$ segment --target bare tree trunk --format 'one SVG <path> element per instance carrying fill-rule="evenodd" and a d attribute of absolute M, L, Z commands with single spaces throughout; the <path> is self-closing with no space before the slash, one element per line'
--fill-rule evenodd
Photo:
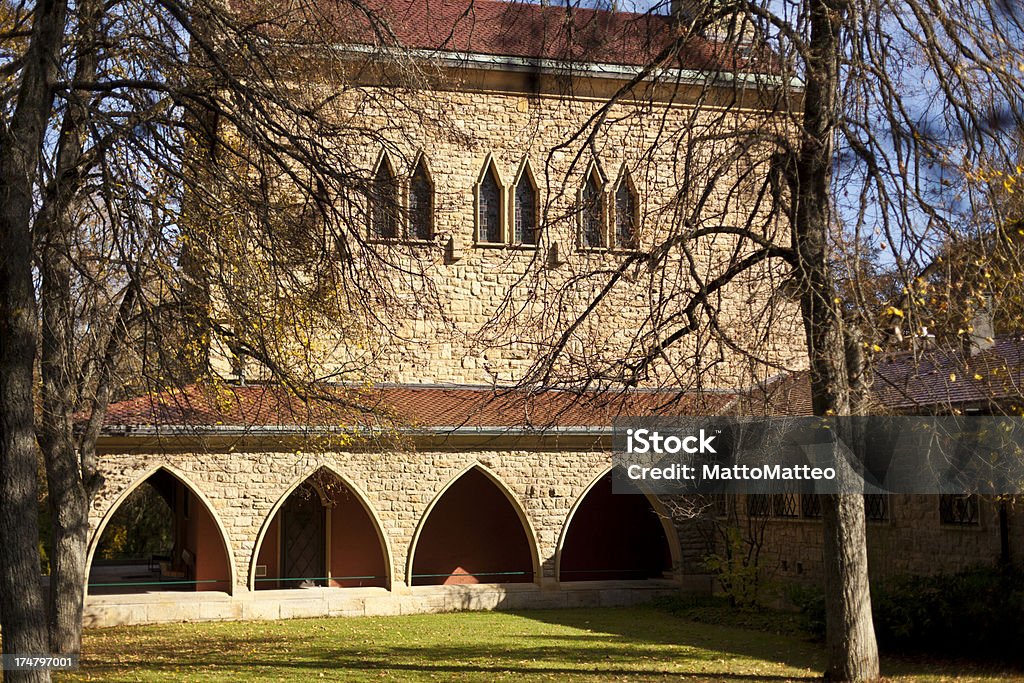
<path fill-rule="evenodd" d="M 75 496 L 70 504 L 54 513 L 54 538 L 51 559 L 51 577 L 49 595 L 49 617 L 48 628 L 50 647 L 54 654 L 77 654 L 81 652 L 81 644 L 84 602 L 84 591 L 87 578 L 87 525 L 81 521 L 87 518 L 88 507 L 84 502 L 84 496 Z"/>
<path fill-rule="evenodd" d="M 53 104 L 53 87 L 67 8 L 63 0 L 43 0 L 35 6 L 32 32 L 10 125 L 0 129 L 0 548 L 0 618 L 4 654 L 44 654 L 48 651 L 45 624 L 45 609 L 40 588 L 37 461 L 39 451 L 34 426 L 33 376 L 37 333 L 36 303 L 32 271 L 32 235 L 29 227 L 33 201 L 32 192 L 47 122 Z M 49 681 L 47 671 L 10 671 L 5 678 L 11 681 Z"/>
<path fill-rule="evenodd" d="M 77 460 L 72 428 L 72 419 L 75 402 L 75 379 L 72 375 L 73 361 L 71 325 L 74 319 L 71 309 L 70 262 L 67 256 L 67 239 L 58 219 L 58 226 L 51 226 L 50 237 L 53 241 L 43 250 L 40 306 L 42 319 L 41 342 L 42 412 L 39 429 L 39 442 L 44 454 L 48 487 L 48 502 L 51 512 L 53 539 L 49 593 L 49 643 L 54 654 L 80 653 L 82 616 L 87 567 L 86 558 L 88 502 Z"/>
<path fill-rule="evenodd" d="M 872 618 L 867 566 L 864 499 L 862 495 L 824 495 L 822 503 L 824 538 L 827 646 L 828 660 L 827 678 L 831 681 L 863 681 L 877 679 L 879 675 L 878 656 Z"/>
<path fill-rule="evenodd" d="M 801 303 L 809 352 L 813 409 L 816 415 L 849 415 L 851 411 L 849 386 L 840 302 L 829 269 L 828 243 L 831 226 L 830 195 L 839 83 L 838 61 L 839 32 L 845 8 L 844 0 L 810 0 L 811 42 L 807 65 L 802 144 L 796 171 L 796 215 L 794 235 L 802 287 Z M 859 495 L 827 495 L 822 500 L 824 542 L 825 596 L 828 659 L 826 677 L 833 681 L 867 681 L 879 677 L 877 648 L 873 628 L 868 578 L 863 497 Z"/>
<path fill-rule="evenodd" d="M 75 350 L 75 315 L 72 288 L 72 247 L 76 229 L 72 208 L 81 183 L 79 167 L 87 136 L 91 93 L 80 90 L 72 92 L 63 120 L 57 151 L 55 177 L 47 188 L 35 226 L 41 248 L 40 281 L 42 412 L 38 435 L 46 466 L 53 541 L 49 595 L 49 642 L 54 654 L 80 653 L 87 564 L 88 507 L 94 491 L 88 486 L 95 473 L 82 465 L 73 432 L 73 418 L 82 389 L 78 382 L 80 368 Z M 78 25 L 75 58 L 75 80 L 93 81 L 98 67 L 98 28 L 103 6 L 98 0 L 84 0 L 78 3 Z"/>
<path fill-rule="evenodd" d="M 87 565 L 88 503 L 84 490 L 74 473 L 63 472 L 61 463 L 51 464 L 48 458 L 47 467 L 47 481 L 65 480 L 65 484 L 55 491 L 53 485 L 49 485 L 49 501 L 52 517 L 53 539 L 48 607 L 48 634 L 51 651 L 56 654 L 78 654 L 81 650 L 81 642 L 85 587 L 88 569 Z"/>
<path fill-rule="evenodd" d="M 33 372 L 36 332 L 35 300 L 32 286 L 30 240 L 27 230 L 18 230 L 17 204 L 27 204 L 28 197 L 16 199 L 8 185 L 0 196 L 0 240 L 4 253 L 0 260 L 0 549 L 0 623 L 2 627 L 3 653 L 9 655 L 43 655 L 47 653 L 45 610 L 40 583 L 37 462 L 38 448 L 35 438 L 33 400 Z M 8 671 L 4 677 L 10 681 L 48 681 L 50 675 L 41 671 Z"/>

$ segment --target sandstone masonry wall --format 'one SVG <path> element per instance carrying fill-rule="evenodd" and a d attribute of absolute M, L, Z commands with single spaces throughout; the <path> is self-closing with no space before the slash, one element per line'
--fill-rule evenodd
<path fill-rule="evenodd" d="M 910 574 L 925 575 L 955 572 L 975 566 L 996 564 L 1000 555 L 1000 533 L 997 505 L 988 499 L 980 499 L 980 523 L 976 525 L 954 525 L 940 523 L 939 495 L 903 495 L 889 496 L 889 521 L 868 521 L 867 534 L 870 574 L 876 579 Z M 766 578 L 771 581 L 819 584 L 823 577 L 822 552 L 822 529 L 820 519 L 788 519 L 770 518 L 766 520 L 754 520 L 753 524 L 764 523 L 764 541 L 761 562 Z M 1011 561 L 1018 565 L 1024 562 L 1024 517 L 1018 500 L 1010 509 L 1008 518 Z"/>
<path fill-rule="evenodd" d="M 470 468 L 479 465 L 502 486 L 521 509 L 532 532 L 540 567 L 540 584 L 556 581 L 556 557 L 560 538 L 571 511 L 586 489 L 609 469 L 608 454 L 600 452 L 471 451 L 467 452 L 435 452 L 223 453 L 167 453 L 107 454 L 100 463 L 106 480 L 90 511 L 91 548 L 95 546 L 102 523 L 126 494 L 162 466 L 183 480 L 211 509 L 224 532 L 231 551 L 235 589 L 249 587 L 259 536 L 280 502 L 299 484 L 323 466 L 338 474 L 370 509 L 383 532 L 391 562 L 391 587 L 405 586 L 409 569 L 409 549 L 418 526 L 428 508 L 445 487 Z M 674 575 L 680 576 L 677 534 L 669 534 L 675 558 Z"/>
<path fill-rule="evenodd" d="M 754 179 L 767 170 L 767 159 L 752 153 L 728 171 L 695 219 L 690 215 L 718 162 L 731 151 L 712 137 L 726 128 L 765 124 L 752 111 L 694 113 L 684 93 L 663 100 L 642 92 L 611 105 L 601 128 L 592 136 L 577 134 L 606 102 L 602 98 L 551 88 L 521 91 L 527 82 L 479 82 L 453 76 L 432 90 L 416 91 L 368 86 L 337 94 L 338 119 L 353 121 L 352 132 L 339 142 L 356 170 L 370 177 L 385 153 L 401 184 L 401 203 L 407 202 L 408 179 L 423 157 L 434 187 L 434 240 L 426 244 L 397 240 L 350 247 L 355 266 L 388 279 L 391 298 L 380 324 L 329 324 L 315 336 L 320 373 L 376 382 L 486 384 L 518 380 L 593 300 L 632 252 L 627 249 L 580 249 L 580 190 L 593 168 L 602 179 L 607 233 L 614 223 L 614 191 L 626 178 L 637 193 L 639 250 L 650 252 L 668 236 L 703 227 L 744 224 L 756 193 L 733 189 L 734 178 L 752 164 Z M 716 296 L 720 326 L 736 347 L 721 343 L 704 325 L 668 349 L 647 378 L 650 385 L 745 388 L 785 368 L 798 369 L 806 363 L 799 307 L 776 294 L 788 272 L 772 259 L 754 268 Z M 720 235 L 689 242 L 686 252 L 674 248 L 665 268 L 647 268 L 641 259 L 608 292 L 602 304 L 567 338 L 558 377 L 568 382 L 613 364 L 666 332 L 651 329 L 650 322 L 675 316 L 695 293 L 694 272 L 709 281 L 737 256 L 733 237 Z M 477 238 L 477 186 L 487 166 L 493 165 L 502 186 L 505 233 L 501 244 L 481 244 Z M 539 196 L 541 236 L 537 247 L 513 243 L 513 187 L 524 171 L 533 175 Z M 357 199 L 347 229 L 369 235 L 366 201 Z M 773 220 L 756 221 L 765 238 L 788 245 L 788 234 Z M 215 368 L 230 376 L 227 359 L 214 357 Z M 747 354 L 775 365 L 749 362 Z"/>

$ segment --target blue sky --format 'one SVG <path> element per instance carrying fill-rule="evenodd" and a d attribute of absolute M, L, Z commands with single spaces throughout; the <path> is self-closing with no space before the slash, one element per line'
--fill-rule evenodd
<path fill-rule="evenodd" d="M 657 13 L 667 14 L 669 10 L 669 0 L 548 0 L 547 4 L 558 5 L 564 5 L 568 2 L 575 6 L 609 8 L 614 4 L 615 8 L 623 11 L 640 12 L 646 12 L 654 8 Z M 540 4 L 540 0 L 526 0 L 535 4 Z"/>

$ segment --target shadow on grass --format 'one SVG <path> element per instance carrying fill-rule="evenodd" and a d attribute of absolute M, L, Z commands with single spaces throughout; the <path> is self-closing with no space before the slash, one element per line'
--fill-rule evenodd
<path fill-rule="evenodd" d="M 250 676 L 303 680 L 318 671 L 330 671 L 346 680 L 365 680 L 389 675 L 399 680 L 428 679 L 452 680 L 545 679 L 588 681 L 630 680 L 810 681 L 819 679 L 807 672 L 820 670 L 820 647 L 787 637 L 687 622 L 650 608 L 616 609 L 597 609 L 424 615 L 373 620 L 301 620 L 209 628 L 185 640 L 177 627 L 107 638 L 98 642 L 94 658 L 86 657 L 84 673 L 103 680 L 124 676 L 169 679 L 184 672 L 217 678 L 238 671 Z M 119 666 L 102 663 L 105 650 L 119 653 Z"/>
<path fill-rule="evenodd" d="M 824 638 L 812 636 L 805 616 L 797 612 L 783 611 L 766 608 L 747 610 L 732 607 L 725 598 L 718 596 L 688 596 L 684 598 L 662 599 L 653 603 L 655 607 L 688 621 L 726 625 L 739 628 L 795 636 L 801 639 L 821 642 Z M 891 650 L 882 650 L 882 669 L 884 675 L 945 675 L 970 674 L 1017 681 L 1023 680 L 1024 669 L 1004 660 L 994 660 L 981 657 L 972 659 L 943 657 L 941 652 L 930 655 L 924 652 L 904 653 Z"/>
<path fill-rule="evenodd" d="M 135 677 L 142 669 L 152 674 L 177 677 L 183 675 L 193 681 L 202 671 L 212 676 L 219 670 L 223 673 L 245 671 L 253 678 L 280 677 L 275 671 L 290 670 L 292 675 L 282 680 L 303 680 L 319 671 L 346 671 L 345 680 L 363 680 L 354 673 L 363 672 L 374 677 L 385 672 L 401 675 L 399 680 L 407 680 L 406 674 L 418 674 L 437 680 L 495 680 L 501 675 L 513 675 L 531 680 L 535 677 L 554 677 L 558 680 L 582 680 L 605 681 L 637 678 L 641 680 L 744 681 L 820 681 L 820 676 L 798 676 L 783 674 L 730 672 L 728 665 L 709 666 L 698 671 L 681 670 L 671 666 L 659 666 L 647 656 L 617 648 L 588 649 L 586 657 L 571 662 L 561 648 L 553 652 L 543 648 L 517 648 L 508 653 L 510 659 L 490 664 L 481 660 L 481 651 L 468 646 L 443 648 L 390 648 L 387 657 L 356 654 L 341 650 L 320 652 L 317 657 L 307 653 L 295 653 L 284 662 L 281 657 L 244 656 L 232 657 L 222 650 L 209 653 L 213 659 L 176 656 L 173 661 L 149 661 L 136 665 L 88 665 L 88 673 L 93 679 L 116 680 L 116 674 L 129 675 L 134 680 L 146 680 L 146 676 Z M 652 665 L 647 667 L 628 666 L 628 660 L 645 659 Z M 530 661 L 530 665 L 517 665 L 514 661 Z M 617 659 L 622 665 L 613 665 Z"/>
<path fill-rule="evenodd" d="M 680 681 L 815 681 L 825 662 L 821 645 L 792 635 L 773 633 L 770 615 L 759 616 L 761 630 L 716 624 L 714 610 L 702 612 L 701 623 L 651 607 L 520 611 L 513 613 L 468 613 L 396 617 L 195 624 L 101 630 L 91 633 L 81 675 L 102 680 L 206 680 L 269 679 L 301 681 L 326 673 L 326 678 L 345 681 L 388 680 L 534 681 L 555 679 L 594 683 L 613 680 Z M 944 675 L 969 673 L 1020 679 L 996 669 L 927 659 L 889 659 L 882 664 L 886 675 Z M 719 615 L 726 623 L 736 615 Z"/>
<path fill-rule="evenodd" d="M 824 666 L 824 656 L 821 646 L 805 638 L 789 635 L 708 623 L 700 623 L 674 616 L 654 607 L 647 606 L 630 608 L 604 608 L 585 610 L 543 610 L 515 612 L 520 616 L 549 624 L 596 632 L 615 639 L 625 646 L 634 647 L 655 644 L 677 646 L 711 653 L 715 658 L 729 655 L 802 669 L 819 670 Z"/>
<path fill-rule="evenodd" d="M 646 642 L 672 643 L 702 647 L 759 660 L 783 663 L 792 667 L 823 671 L 825 666 L 824 645 L 798 629 L 799 618 L 788 612 L 774 613 L 768 609 L 747 612 L 733 608 L 720 599 L 694 601 L 691 607 L 668 609 L 663 605 L 624 609 L 608 608 L 585 613 L 557 610 L 519 612 L 521 616 L 541 620 L 548 623 L 618 634 L 624 638 Z M 978 675 L 1017 681 L 1024 681 L 1023 670 L 1004 663 L 962 659 L 945 659 L 918 654 L 907 655 L 889 652 L 881 654 L 882 675 L 919 676 Z M 664 612 L 688 627 L 666 628 L 659 621 L 643 619 L 624 623 L 618 615 L 638 611 Z"/>

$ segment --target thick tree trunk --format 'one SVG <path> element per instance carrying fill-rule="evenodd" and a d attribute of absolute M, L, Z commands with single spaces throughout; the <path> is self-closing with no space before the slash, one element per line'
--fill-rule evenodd
<path fill-rule="evenodd" d="M 40 287 L 42 408 L 38 437 L 45 459 L 53 537 L 49 597 L 49 642 L 54 654 L 80 653 L 82 615 L 84 598 L 88 503 L 83 486 L 72 430 L 72 417 L 75 403 L 74 354 L 71 348 L 73 316 L 71 308 L 70 262 L 67 256 L 68 244 L 60 219 L 47 226 L 41 266 L 42 278 Z"/>
<path fill-rule="evenodd" d="M 809 356 L 814 414 L 841 416 L 851 414 L 850 390 L 841 309 L 829 268 L 828 242 L 831 228 L 831 177 L 838 98 L 839 74 L 838 66 L 839 32 L 846 4 L 841 0 L 809 0 L 811 39 L 807 62 L 802 141 L 796 172 L 796 213 L 793 239 L 798 258 L 802 306 Z M 822 500 L 824 541 L 825 597 L 828 659 L 826 677 L 832 681 L 867 681 L 879 677 L 877 647 L 872 623 L 867 561 L 863 496 L 857 495 L 827 495 Z"/>
<path fill-rule="evenodd" d="M 67 5 L 63 0 L 42 0 L 35 5 L 32 33 L 21 72 L 13 114 L 0 130 L 0 549 L 0 618 L 4 654 L 46 654 L 48 650 L 45 623 L 45 611 L 40 584 L 37 465 L 38 447 L 34 426 L 33 375 L 37 334 L 36 304 L 32 273 L 32 235 L 29 227 L 33 201 L 33 189 L 47 122 L 51 113 L 58 55 L 62 44 Z M 46 671 L 10 671 L 5 681 L 49 681 Z"/>
<path fill-rule="evenodd" d="M 49 598 L 49 640 L 55 654 L 71 654 L 80 652 L 81 624 L 84 595 L 88 503 L 73 434 L 73 419 L 78 393 L 77 381 L 78 369 L 74 347 L 74 315 L 71 282 L 71 222 L 66 216 L 71 190 L 62 186 L 62 178 L 69 173 L 65 167 L 78 157 L 77 153 L 67 154 L 68 146 L 80 148 L 80 143 L 68 141 L 79 136 L 64 126 L 58 156 L 58 171 L 54 195 L 45 202 L 36 223 L 41 247 L 40 317 L 41 321 L 40 361 L 42 412 L 38 428 L 38 436 L 46 467 L 49 507 L 51 512 L 53 544 Z"/>
<path fill-rule="evenodd" d="M 87 561 L 87 525 L 88 505 L 84 504 L 84 496 L 73 496 L 74 500 L 53 511 L 54 519 L 53 525 L 54 537 L 51 558 L 51 577 L 49 593 L 49 611 L 48 632 L 51 651 L 55 654 L 77 654 L 81 652 L 81 644 L 85 589 L 88 570 Z M 61 505 L 53 496 L 51 488 L 51 506 Z"/>
<path fill-rule="evenodd" d="M 3 653 L 9 655 L 45 655 L 48 651 L 45 624 L 45 610 L 40 583 L 37 462 L 38 452 L 34 428 L 33 382 L 36 330 L 35 299 L 32 285 L 30 239 L 26 232 L 18 231 L 18 217 L 11 212 L 10 189 L 0 198 L 0 243 L 2 250 L 0 257 L 0 550 L 0 623 L 2 627 Z M 46 672 L 9 671 L 4 678 L 10 681 L 48 681 Z M 25 203 L 26 197 L 12 203 Z"/>
<path fill-rule="evenodd" d="M 823 550 L 824 555 L 828 668 L 826 676 L 831 681 L 864 681 L 877 679 L 879 675 L 877 648 L 873 625 L 867 566 L 866 527 L 863 495 L 825 495 L 822 502 L 823 524 L 825 536 Z"/>
<path fill-rule="evenodd" d="M 40 285 L 42 412 L 38 434 L 46 465 L 49 505 L 51 513 L 53 544 L 49 598 L 49 643 L 54 654 L 80 653 L 87 564 L 88 507 L 94 491 L 95 463 L 74 446 L 73 419 L 83 387 L 79 387 L 80 365 L 75 348 L 75 308 L 72 287 L 72 256 L 77 230 L 72 209 L 81 184 L 80 165 L 88 133 L 90 92 L 72 91 L 64 114 L 57 148 L 55 177 L 47 188 L 36 222 L 37 241 L 40 245 Z M 78 16 L 74 79 L 81 81 L 93 81 L 97 70 L 99 43 L 97 33 L 104 6 L 100 0 L 82 0 L 77 4 Z"/>

